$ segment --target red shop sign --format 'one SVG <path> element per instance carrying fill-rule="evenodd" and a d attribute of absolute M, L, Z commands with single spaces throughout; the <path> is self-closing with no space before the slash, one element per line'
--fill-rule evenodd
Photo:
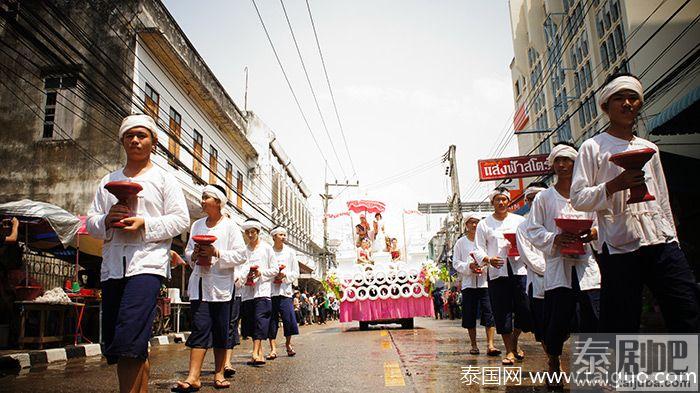
<path fill-rule="evenodd" d="M 489 181 L 513 178 L 520 178 L 538 176 L 550 173 L 550 168 L 547 162 L 547 154 L 536 155 L 488 159 L 478 161 L 480 181 Z"/>

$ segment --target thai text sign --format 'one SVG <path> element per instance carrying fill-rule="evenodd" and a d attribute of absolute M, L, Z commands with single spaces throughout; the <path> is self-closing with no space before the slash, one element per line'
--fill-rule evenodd
<path fill-rule="evenodd" d="M 520 178 L 538 176 L 546 174 L 550 172 L 550 168 L 547 162 L 547 154 L 523 156 L 480 160 L 478 161 L 480 181 L 488 181 L 512 178 Z"/>

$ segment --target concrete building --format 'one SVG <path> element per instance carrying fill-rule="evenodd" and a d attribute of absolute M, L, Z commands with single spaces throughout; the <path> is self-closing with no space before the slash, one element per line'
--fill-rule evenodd
<path fill-rule="evenodd" d="M 510 65 L 515 105 L 514 127 L 521 155 L 548 153 L 555 141 L 566 140 L 579 144 L 587 138 L 605 130 L 608 120 L 598 105 L 598 93 L 607 77 L 616 72 L 630 72 L 639 77 L 645 89 L 645 103 L 637 129 L 638 134 L 657 143 L 666 174 L 682 247 L 692 260 L 698 261 L 697 240 L 700 236 L 696 223 L 700 209 L 697 204 L 700 188 L 696 182 L 687 180 L 685 174 L 700 171 L 700 127 L 698 123 L 700 104 L 699 51 L 700 37 L 700 2 L 677 0 L 509 0 L 514 56 Z"/>
<path fill-rule="evenodd" d="M 238 223 L 251 216 L 259 219 L 267 231 L 278 223 L 290 227 L 290 242 L 305 260 L 312 261 L 318 250 L 311 240 L 313 231 L 305 204 L 309 193 L 301 178 L 288 161 L 282 162 L 274 152 L 282 151 L 260 119 L 240 109 L 228 94 L 162 3 L 158 0 L 98 1 L 77 0 L 69 2 L 49 1 L 4 2 L 0 7 L 0 127 L 0 153 L 4 167 L 0 174 L 0 202 L 26 198 L 53 203 L 77 215 L 85 215 L 99 181 L 105 174 L 122 166 L 126 158 L 116 135 L 122 118 L 129 113 L 148 113 L 157 120 L 159 145 L 153 162 L 174 174 L 186 195 L 192 219 L 201 217 L 200 203 L 202 185 L 216 182 L 227 189 L 230 214 Z M 184 235 L 174 241 L 174 247 L 181 250 L 186 239 Z M 279 194 L 279 184 L 285 184 L 283 198 Z"/>

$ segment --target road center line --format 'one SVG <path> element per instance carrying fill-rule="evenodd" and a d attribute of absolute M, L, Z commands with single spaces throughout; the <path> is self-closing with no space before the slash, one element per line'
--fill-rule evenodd
<path fill-rule="evenodd" d="M 405 386 L 405 383 L 401 369 L 398 362 L 384 362 L 384 369 L 385 387 Z"/>

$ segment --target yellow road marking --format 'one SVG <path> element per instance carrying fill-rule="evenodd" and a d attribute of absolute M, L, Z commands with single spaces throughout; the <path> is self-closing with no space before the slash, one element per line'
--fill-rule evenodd
<path fill-rule="evenodd" d="M 382 350 L 383 349 L 390 349 L 392 348 L 391 341 L 385 340 L 384 339 L 381 343 Z"/>
<path fill-rule="evenodd" d="M 403 374 L 398 362 L 385 362 L 384 367 L 385 387 L 405 386 L 405 382 L 403 376 Z"/>
<path fill-rule="evenodd" d="M 388 332 L 385 330 L 381 330 L 380 332 L 380 336 L 388 336 Z"/>

